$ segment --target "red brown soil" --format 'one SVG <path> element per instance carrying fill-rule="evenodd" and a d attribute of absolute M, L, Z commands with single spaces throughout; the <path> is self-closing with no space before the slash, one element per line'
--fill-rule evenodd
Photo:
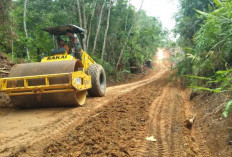
<path fill-rule="evenodd" d="M 202 144 L 203 145 L 207 145 L 213 156 L 231 157 L 232 155 L 232 114 L 229 115 L 227 119 L 222 116 L 222 113 L 224 109 L 227 102 L 232 99 L 231 94 L 232 93 L 222 94 L 211 94 L 204 92 L 202 93 L 197 95 L 193 100 L 193 102 L 191 106 L 193 111 L 193 112 L 196 116 L 197 117 L 193 126 L 193 130 L 195 130 L 191 133 L 197 135 L 202 135 L 200 136 L 196 136 L 198 139 L 203 138 L 204 140 Z M 204 151 L 205 147 L 199 147 Z"/>
<path fill-rule="evenodd" d="M 8 75 L 8 73 L 12 66 L 14 65 L 13 62 L 8 59 L 6 55 L 1 52 L 0 53 L 0 78 L 7 77 Z M 0 93 L 0 115 L 4 113 L 10 108 L 12 108 L 12 104 L 10 104 L 10 100 L 8 96 L 2 93 Z"/>
<path fill-rule="evenodd" d="M 8 76 L 8 73 L 6 72 L 10 72 L 9 71 L 14 64 L 11 60 L 8 59 L 7 56 L 0 51 L 0 78 Z"/>
<path fill-rule="evenodd" d="M 144 128 L 149 124 L 147 124 L 149 117 L 149 107 L 152 103 L 154 98 L 161 94 L 161 88 L 167 84 L 167 79 L 162 78 L 156 81 L 143 86 L 136 89 L 123 96 L 118 97 L 116 101 L 111 102 L 106 106 L 90 116 L 81 126 L 79 126 L 68 135 L 59 142 L 53 144 L 44 149 L 44 156 L 65 156 L 69 154 L 73 156 L 114 156 L 132 156 L 136 155 L 137 148 L 136 143 L 141 141 L 141 137 L 137 135 L 144 133 Z M 166 78 L 170 76 L 166 74 Z"/>
<path fill-rule="evenodd" d="M 184 156 L 203 156 L 211 153 L 207 152 L 201 152 L 198 143 L 190 133 L 189 129 L 185 127 L 185 121 L 191 114 L 188 107 L 188 98 L 186 98 L 186 92 L 178 88 L 168 81 L 171 72 L 167 72 L 158 79 L 144 86 L 138 88 L 120 97 L 115 101 L 109 103 L 92 115 L 62 139 L 51 144 L 43 150 L 43 155 L 46 156 L 123 156 Z M 156 143 L 146 141 L 144 138 L 153 136 L 157 139 Z"/>
<path fill-rule="evenodd" d="M 23 110 L 19 110 L 10 112 L 4 116 L 0 116 L 0 156 L 24 156 L 28 154 L 30 156 L 43 156 L 43 149 L 51 143 L 58 140 L 62 138 L 70 132 L 68 131 L 74 130 L 78 126 L 82 124 L 90 115 L 95 113 L 97 109 L 99 109 L 111 102 L 115 101 L 120 96 L 126 95 L 129 92 L 139 87 L 141 87 L 161 77 L 166 71 L 153 71 L 153 75 L 146 79 L 132 83 L 112 87 L 108 87 L 107 90 L 106 96 L 102 98 L 88 98 L 86 103 L 83 107 L 75 108 L 67 108 L 45 109 Z"/>
<path fill-rule="evenodd" d="M 27 156 L 47 156 L 73 157 L 80 156 L 97 156 L 101 157 L 108 156 L 136 156 L 151 157 L 160 156 L 192 157 L 231 156 L 231 146 L 229 143 L 231 135 L 228 128 L 231 126 L 231 119 L 221 119 L 222 105 L 218 105 L 225 101 L 224 97 L 202 95 L 194 97 L 194 103 L 190 101 L 190 96 L 189 92 L 179 87 L 180 86 L 169 81 L 169 77 L 172 73 L 169 69 L 170 64 L 166 61 L 160 61 L 155 64 L 158 66 L 157 70 L 152 72 L 146 79 L 131 83 L 107 88 L 107 95 L 103 98 L 88 98 L 86 105 L 78 108 L 60 109 L 42 109 L 15 111 L 4 116 L 0 116 L 0 156 L 18 156 L 22 157 Z M 146 138 L 153 136 L 157 142 L 147 141 Z"/>

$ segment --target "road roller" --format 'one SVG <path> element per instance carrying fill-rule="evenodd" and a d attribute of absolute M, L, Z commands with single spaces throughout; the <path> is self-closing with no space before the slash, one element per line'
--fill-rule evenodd
<path fill-rule="evenodd" d="M 6 93 L 10 98 L 13 104 L 19 108 L 33 108 L 56 107 L 73 107 L 82 105 L 85 103 L 87 95 L 97 97 L 104 97 L 106 90 L 106 76 L 103 67 L 95 62 L 87 53 L 80 49 L 78 58 L 75 53 L 67 52 L 66 48 L 58 48 L 52 50 L 51 55 L 42 57 L 41 62 L 33 63 L 16 64 L 10 71 L 9 77 L 0 79 L 0 92 Z M 60 37 L 68 32 L 79 36 L 82 42 L 84 35 L 84 30 L 78 26 L 72 25 L 65 25 L 63 26 L 59 26 L 44 28 L 43 30 L 57 37 Z"/>

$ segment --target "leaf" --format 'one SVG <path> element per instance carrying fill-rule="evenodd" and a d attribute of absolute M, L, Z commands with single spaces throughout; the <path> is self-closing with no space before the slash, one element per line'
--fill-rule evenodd
<path fill-rule="evenodd" d="M 152 142 L 156 142 L 157 140 L 153 137 L 155 136 L 150 136 L 152 137 L 146 137 L 146 140 Z"/>
<path fill-rule="evenodd" d="M 217 71 L 216 74 L 226 74 L 232 71 L 232 69 L 224 71 Z"/>
<path fill-rule="evenodd" d="M 202 90 L 216 93 L 219 93 L 226 92 L 224 91 L 220 88 L 213 89 L 199 86 L 191 85 L 190 88 L 198 90 Z"/>
<path fill-rule="evenodd" d="M 213 91 L 209 88 L 203 87 L 193 85 L 189 86 L 193 89 L 202 90 L 209 91 Z"/>
<path fill-rule="evenodd" d="M 198 79 L 205 80 L 210 80 L 210 78 L 197 76 L 191 75 L 183 75 L 186 77 Z"/>
<path fill-rule="evenodd" d="M 227 102 L 226 107 L 222 115 L 225 117 L 227 117 L 229 113 L 232 109 L 232 100 L 231 100 Z"/>
<path fill-rule="evenodd" d="M 216 93 L 220 93 L 224 92 L 221 88 L 217 88 L 215 89 L 211 89 L 212 92 Z"/>
<path fill-rule="evenodd" d="M 195 9 L 195 11 L 202 15 L 206 16 L 210 15 L 208 13 Z"/>
<path fill-rule="evenodd" d="M 221 6 L 221 4 L 220 0 L 214 0 L 214 2 L 217 6 Z"/>
<path fill-rule="evenodd" d="M 197 58 L 193 55 L 189 53 L 187 53 L 187 58 L 193 59 L 192 60 L 192 61 L 196 59 Z"/>

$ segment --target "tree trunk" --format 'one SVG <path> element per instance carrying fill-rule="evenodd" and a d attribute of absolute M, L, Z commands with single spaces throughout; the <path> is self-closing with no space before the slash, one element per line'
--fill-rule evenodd
<path fill-rule="evenodd" d="M 136 22 L 139 15 L 139 13 L 142 7 L 144 0 L 142 0 L 140 7 L 137 13 L 137 14 L 134 19 L 131 27 L 129 31 L 124 45 L 120 53 L 120 55 L 116 65 L 116 69 L 118 69 L 118 67 L 122 58 L 122 56 L 124 52 L 126 46 L 128 42 L 129 37 L 134 26 L 135 22 Z"/>
<path fill-rule="evenodd" d="M 28 45 L 28 36 L 26 22 L 26 13 L 27 9 L 26 11 L 27 4 L 27 0 L 24 0 L 24 12 L 23 17 L 24 29 L 26 41 L 26 51 L 28 60 L 30 60 L 29 50 Z"/>
<path fill-rule="evenodd" d="M 107 37 L 109 26 L 110 21 L 111 7 L 112 0 L 110 0 L 109 4 L 108 15 L 107 20 L 107 24 L 105 32 L 104 37 L 103 47 L 101 57 L 101 61 L 103 61 L 105 50 Z"/>
<path fill-rule="evenodd" d="M 130 0 L 128 2 L 129 4 L 127 13 L 125 26 L 124 31 L 128 30 L 127 29 L 127 25 L 129 13 L 130 4 Z"/>
<path fill-rule="evenodd" d="M 0 1 L 0 14 L 1 12 L 0 20 L 1 24 L 4 24 L 5 20 L 4 22 L 5 16 L 5 11 L 4 7 L 5 9 L 4 2 L 2 1 Z"/>
<path fill-rule="evenodd" d="M 85 51 L 88 51 L 89 46 L 89 42 L 91 34 L 92 25 L 92 21 L 95 14 L 95 11 L 97 2 L 95 1 L 92 15 L 91 16 L 89 28 L 87 40 L 87 50 Z"/>
<path fill-rule="evenodd" d="M 14 41 L 12 28 L 11 26 L 11 49 L 12 61 L 14 58 Z"/>
<path fill-rule="evenodd" d="M 83 43 L 83 50 L 86 51 L 86 42 L 87 36 L 86 38 L 87 34 L 87 22 L 85 10 L 85 3 L 84 1 L 82 6 L 83 10 L 83 17 L 84 23 L 83 21 L 85 33 L 84 31 L 84 37 L 82 41 Z"/>
<path fill-rule="evenodd" d="M 83 27 L 82 22 L 82 17 L 80 8 L 80 4 L 79 0 L 76 0 L 77 4 L 78 11 L 79 17 L 79 23 L 80 27 Z"/>
<path fill-rule="evenodd" d="M 57 40 L 53 34 L 53 41 L 54 49 L 57 49 L 58 48 L 57 44 Z"/>
<path fill-rule="evenodd" d="M 13 33 L 12 26 L 10 26 L 11 34 L 11 57 L 12 61 L 14 58 L 14 40 Z M 12 21 L 12 23 L 13 23 L 13 22 Z M 11 23 L 11 25 L 12 25 L 12 24 Z"/>
<path fill-rule="evenodd" d="M 99 20 L 96 32 L 94 43 L 92 54 L 96 53 L 95 52 L 97 41 L 100 29 L 101 25 L 102 18 L 103 10 L 105 6 L 106 0 L 105 0 L 101 8 Z"/>
<path fill-rule="evenodd" d="M 11 43 L 12 55 L 12 61 L 14 58 L 14 41 L 12 37 Z"/>

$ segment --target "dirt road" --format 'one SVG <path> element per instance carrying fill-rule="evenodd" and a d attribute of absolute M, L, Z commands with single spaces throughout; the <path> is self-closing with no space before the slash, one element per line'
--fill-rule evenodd
<path fill-rule="evenodd" d="M 186 127 L 185 121 L 192 116 L 189 109 L 188 95 L 174 84 L 169 82 L 169 77 L 171 73 L 168 66 L 161 61 L 158 63 L 160 68 L 154 72 L 145 79 L 132 83 L 107 88 L 107 93 L 105 98 L 88 98 L 86 105 L 82 107 L 73 108 L 40 109 L 15 111 L 0 117 L 0 156 L 66 156 L 166 156 L 210 156 L 207 146 L 205 146 L 203 138 L 196 138 L 190 134 L 191 130 Z M 156 140 L 152 142 L 144 138 L 153 136 Z"/>

